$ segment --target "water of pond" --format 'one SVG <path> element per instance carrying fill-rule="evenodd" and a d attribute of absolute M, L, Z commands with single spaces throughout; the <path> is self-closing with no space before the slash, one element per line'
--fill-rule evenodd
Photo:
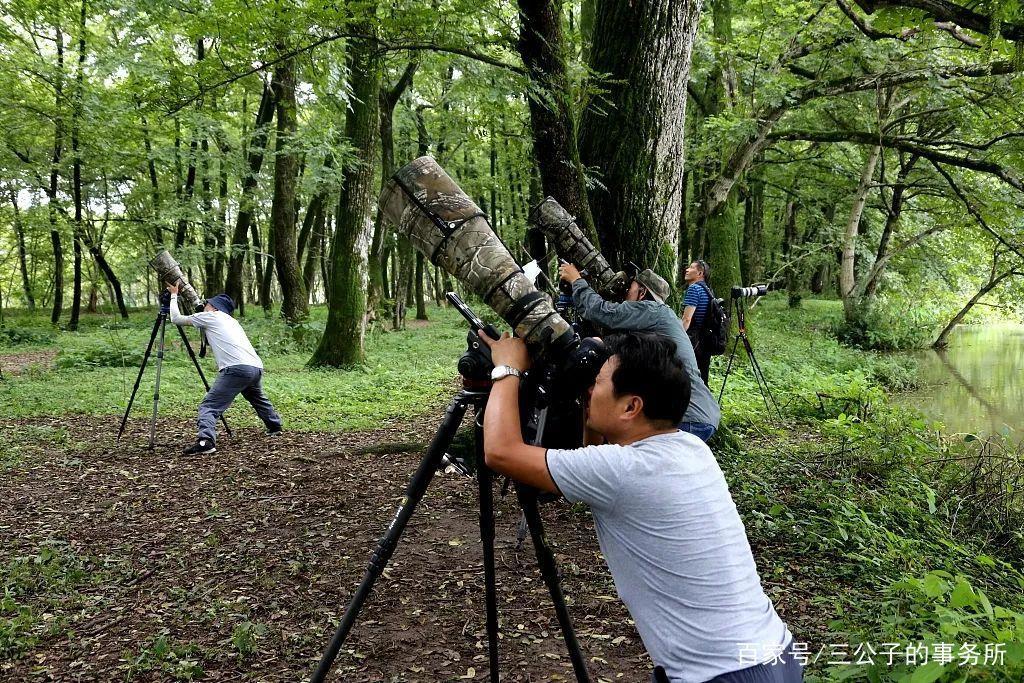
<path fill-rule="evenodd" d="M 949 433 L 970 433 L 983 436 L 1009 432 L 1011 439 L 1024 441 L 1024 325 L 990 325 L 986 326 L 963 326 L 954 331 L 948 348 L 943 351 L 928 350 L 918 354 L 921 388 L 902 397 L 902 401 L 919 409 L 926 415 L 945 424 Z"/>

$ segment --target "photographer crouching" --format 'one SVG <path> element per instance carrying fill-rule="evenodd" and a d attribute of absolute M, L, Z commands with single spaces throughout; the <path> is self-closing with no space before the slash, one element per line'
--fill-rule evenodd
<path fill-rule="evenodd" d="M 679 319 L 665 302 L 670 292 L 669 284 L 650 269 L 641 270 L 631 281 L 624 302 L 618 303 L 605 301 L 586 281 L 574 265 L 564 262 L 559 269 L 560 278 L 572 285 L 573 301 L 578 313 L 586 320 L 608 330 L 654 333 L 666 337 L 674 343 L 676 355 L 689 379 L 691 390 L 689 403 L 678 425 L 679 429 L 693 434 L 706 442 L 718 428 L 721 416 L 720 408 L 707 386 L 702 380 L 692 345 Z"/>
<path fill-rule="evenodd" d="M 198 434 L 196 443 L 184 451 L 184 455 L 198 455 L 216 452 L 216 422 L 240 394 L 250 403 L 266 426 L 269 437 L 282 433 L 282 419 L 262 389 L 263 363 L 253 348 L 243 328 L 232 316 L 235 304 L 227 294 L 219 294 L 208 300 L 203 311 L 187 316 L 181 315 L 177 303 L 178 286 L 167 285 L 171 294 L 170 307 L 170 321 L 176 325 L 191 325 L 202 330 L 213 352 L 219 372 L 217 378 L 199 406 L 197 422 Z"/>
<path fill-rule="evenodd" d="M 481 335 L 491 350 L 494 366 L 512 369 L 492 386 L 484 421 L 485 458 L 489 468 L 541 490 L 562 494 L 567 500 L 584 502 L 591 507 L 599 543 L 621 599 L 625 604 L 656 667 L 652 681 L 679 683 L 798 683 L 804 676 L 792 650 L 792 635 L 764 593 L 745 531 L 720 468 L 707 446 L 698 438 L 676 428 L 689 404 L 691 382 L 672 341 L 659 335 L 628 333 L 606 337 L 609 354 L 588 394 L 587 426 L 608 442 L 570 450 L 548 449 L 523 443 L 520 421 L 518 375 L 532 364 L 523 340 L 506 336 L 496 341 Z"/>

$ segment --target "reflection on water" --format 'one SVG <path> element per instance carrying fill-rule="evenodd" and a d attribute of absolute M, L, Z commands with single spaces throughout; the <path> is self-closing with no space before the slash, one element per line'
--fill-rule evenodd
<path fill-rule="evenodd" d="M 994 325 L 990 326 L 963 326 L 955 330 L 947 350 L 921 352 L 919 377 L 923 384 L 921 389 L 905 397 L 905 401 L 930 417 L 942 421 L 950 432 L 963 432 L 986 436 L 1012 430 L 1011 438 L 1024 439 L 1024 325 Z"/>

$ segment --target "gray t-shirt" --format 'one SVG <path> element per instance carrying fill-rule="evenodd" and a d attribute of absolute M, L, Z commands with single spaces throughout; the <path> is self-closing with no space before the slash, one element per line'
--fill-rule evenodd
<path fill-rule="evenodd" d="M 720 407 L 701 377 L 691 342 L 684 329 L 681 321 L 667 305 L 652 301 L 643 301 L 614 303 L 605 301 L 581 277 L 572 284 L 574 304 L 583 318 L 611 330 L 645 332 L 658 334 L 670 338 L 676 345 L 676 354 L 690 379 L 691 391 L 690 403 L 683 417 L 683 421 L 705 423 L 717 428 L 721 417 Z"/>
<path fill-rule="evenodd" d="M 220 311 L 202 312 L 187 316 L 182 316 L 179 311 L 176 296 L 172 295 L 170 306 L 170 319 L 176 325 L 190 325 L 202 329 L 210 345 L 219 370 L 236 365 L 245 365 L 264 368 L 262 361 L 255 351 L 241 325 L 231 316 Z"/>
<path fill-rule="evenodd" d="M 631 614 L 640 635 L 655 665 L 664 667 L 672 683 L 697 683 L 774 658 L 793 638 L 763 590 L 744 528 L 722 473 L 709 448 L 695 435 L 679 431 L 650 437 L 625 446 L 609 444 L 569 450 L 547 449 L 547 465 L 554 481 L 567 500 L 586 502 L 592 509 L 598 540 L 619 594 Z"/>

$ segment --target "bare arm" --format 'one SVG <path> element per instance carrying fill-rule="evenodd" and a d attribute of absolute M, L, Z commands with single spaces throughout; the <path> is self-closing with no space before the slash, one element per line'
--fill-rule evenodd
<path fill-rule="evenodd" d="M 690 305 L 684 307 L 682 319 L 684 330 L 688 330 L 691 324 L 693 315 L 697 307 Z"/>
<path fill-rule="evenodd" d="M 558 490 L 547 468 L 546 449 L 526 444 L 522 437 L 519 406 L 519 378 L 507 377 L 493 384 L 484 417 L 484 451 L 486 464 L 494 470 L 518 481 L 544 491 L 554 492 Z M 481 331 L 481 340 L 490 347 L 494 366 L 506 365 L 522 371 L 530 368 L 530 359 L 523 340 L 509 337 L 507 333 L 498 340 L 493 340 Z"/>
<path fill-rule="evenodd" d="M 490 468 L 515 480 L 544 491 L 554 492 L 558 490 L 547 468 L 545 448 L 526 444 L 522 439 L 518 400 L 519 396 L 519 379 L 510 377 L 496 382 L 492 388 L 484 418 L 484 439 L 485 461 Z"/>

